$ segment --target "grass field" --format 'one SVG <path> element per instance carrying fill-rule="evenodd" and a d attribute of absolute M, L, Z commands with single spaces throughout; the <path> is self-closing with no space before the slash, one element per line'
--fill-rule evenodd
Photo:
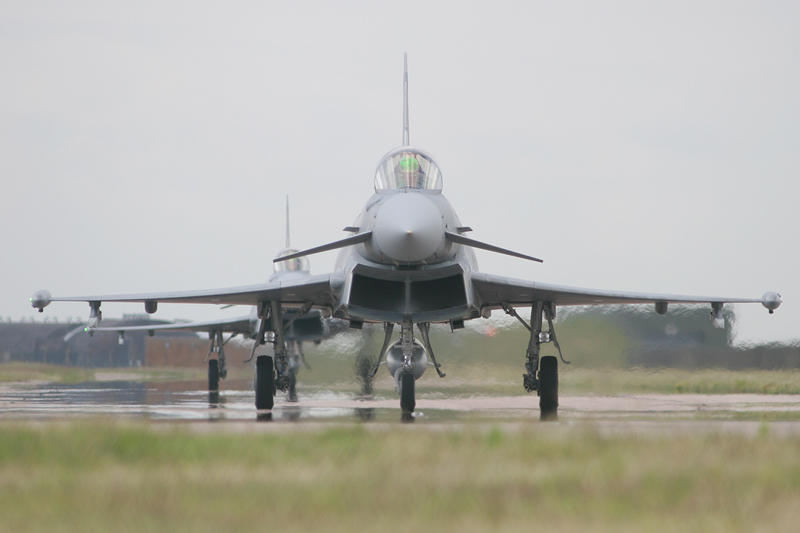
<path fill-rule="evenodd" d="M 402 531 L 467 532 L 553 530 L 562 532 L 583 531 L 796 531 L 800 515 L 800 439 L 772 436 L 766 424 L 756 437 L 712 433 L 647 436 L 602 436 L 589 427 L 536 424 L 514 430 L 415 426 L 382 427 L 356 424 L 341 426 L 270 426 L 268 430 L 195 432 L 186 425 L 128 423 L 102 420 L 65 424 L 0 423 L 0 530 L 5 531 Z"/>
<path fill-rule="evenodd" d="M 0 531 L 314 531 L 461 532 L 553 530 L 560 531 L 699 531 L 796 531 L 800 516 L 800 436 L 783 437 L 771 428 L 796 418 L 745 413 L 744 420 L 765 420 L 755 436 L 713 431 L 607 435 L 590 422 L 547 424 L 535 422 L 497 423 L 485 418 L 478 424 L 323 424 L 177 424 L 88 417 L 74 422 L 0 421 Z M 800 393 L 800 372 L 658 371 L 595 369 L 560 366 L 561 394 L 722 393 Z M 205 369 L 80 369 L 42 365 L 0 364 L 0 382 L 78 382 L 112 378 L 149 381 L 204 380 Z M 522 394 L 521 369 L 508 365 L 455 364 L 444 381 L 428 375 L 419 383 L 418 395 Z M 333 377 L 326 372 L 327 361 L 317 360 L 313 371 L 300 374 L 303 387 L 355 388 L 346 369 Z M 392 387 L 386 377 L 379 379 L 378 389 Z"/>
<path fill-rule="evenodd" d="M 94 380 L 94 371 L 91 369 L 86 369 L 78 367 L 69 367 L 36 363 L 15 363 L 0 364 L 0 383 L 41 381 L 50 382 L 75 383 Z"/>
<path fill-rule="evenodd" d="M 750 393 L 757 394 L 800 394 L 800 371 L 736 371 L 709 369 L 696 371 L 673 369 L 650 370 L 632 369 L 594 368 L 559 365 L 561 395 L 599 394 L 607 395 L 653 393 L 666 394 L 679 393 L 708 394 Z M 199 363 L 195 369 L 138 368 L 91 369 L 27 363 L 0 364 L 0 383 L 39 381 L 65 383 L 76 383 L 96 380 L 98 376 L 111 375 L 118 380 L 146 381 L 206 380 L 206 367 Z M 485 395 L 526 395 L 521 383 L 522 368 L 511 365 L 497 365 L 491 366 L 472 363 L 452 366 L 446 369 L 448 376 L 441 380 L 431 371 L 418 382 L 418 395 L 442 394 L 458 396 Z M 344 362 L 314 360 L 314 371 L 302 370 L 298 379 L 303 387 L 358 391 L 351 364 Z M 393 391 L 394 381 L 382 370 L 375 379 L 378 392 Z M 252 379 L 252 369 L 230 369 L 229 379 Z"/>

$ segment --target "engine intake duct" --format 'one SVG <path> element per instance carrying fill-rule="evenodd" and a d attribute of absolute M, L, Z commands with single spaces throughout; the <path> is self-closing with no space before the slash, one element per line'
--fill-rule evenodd
<path fill-rule="evenodd" d="M 462 275 L 455 275 L 434 280 L 410 281 L 410 292 L 407 310 L 411 313 L 430 311 L 436 311 L 466 304 L 466 298 L 463 279 Z"/>
<path fill-rule="evenodd" d="M 409 271 L 404 279 L 387 279 L 371 272 L 353 272 L 349 302 L 351 310 L 358 310 L 366 316 L 388 321 L 390 314 L 393 321 L 402 321 L 405 316 L 411 315 L 415 321 L 423 321 L 430 318 L 436 320 L 446 317 L 463 315 L 467 306 L 467 298 L 463 275 L 460 269 L 449 269 L 445 272 L 437 272 L 441 277 L 432 278 L 423 271 Z"/>

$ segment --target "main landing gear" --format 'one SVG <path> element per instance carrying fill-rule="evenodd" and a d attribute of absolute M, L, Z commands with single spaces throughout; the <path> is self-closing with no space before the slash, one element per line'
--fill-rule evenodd
<path fill-rule="evenodd" d="M 282 308 L 278 302 L 259 304 L 260 326 L 250 359 L 254 358 L 257 347 L 268 342 L 272 342 L 274 347 L 274 356 L 263 355 L 256 357 L 256 369 L 254 381 L 255 399 L 256 408 L 260 410 L 273 408 L 275 394 L 279 390 L 287 393 L 287 401 L 297 402 L 297 373 L 301 364 L 310 369 L 305 360 L 300 341 L 293 341 L 286 342 L 283 333 L 283 329 L 289 326 L 279 327 L 275 326 L 283 323 Z M 304 315 L 311 307 L 310 303 L 299 310 L 295 317 Z"/>
<path fill-rule="evenodd" d="M 544 421 L 551 420 L 557 420 L 558 396 L 558 359 L 554 356 L 545 356 L 540 359 L 539 380 L 539 387 L 538 391 L 540 406 L 540 419 Z"/>
<path fill-rule="evenodd" d="M 236 333 L 230 336 L 226 342 L 223 338 L 223 334 L 221 330 L 212 330 L 209 334 L 211 342 L 209 352 L 206 359 L 208 366 L 208 389 L 209 393 L 218 393 L 219 389 L 219 380 L 226 378 L 227 374 L 226 359 L 224 351 L 224 345 L 234 337 Z M 217 358 L 215 359 L 210 356 L 216 352 Z"/>
<path fill-rule="evenodd" d="M 219 388 L 219 381 L 220 377 L 219 366 L 219 361 L 216 359 L 210 359 L 208 362 L 208 389 L 210 393 L 218 392 Z"/>
<path fill-rule="evenodd" d="M 257 357 L 256 362 L 256 369 L 254 386 L 255 392 L 255 403 L 256 409 L 263 410 L 273 409 L 274 403 L 274 396 L 276 392 L 275 383 L 275 376 L 272 356 L 262 355 Z"/>
<path fill-rule="evenodd" d="M 296 381 L 297 366 L 290 361 L 286 365 L 283 369 L 284 373 L 276 372 L 276 366 L 272 357 L 268 355 L 261 355 L 256 358 L 256 371 L 254 383 L 256 408 L 260 410 L 265 409 L 272 409 L 274 405 L 274 397 L 279 389 L 287 393 L 287 401 L 292 402 L 297 402 Z"/>
<path fill-rule="evenodd" d="M 256 358 L 256 370 L 254 384 L 256 409 L 272 409 L 274 405 L 274 397 L 279 389 L 287 393 L 287 402 L 297 402 L 296 377 L 300 361 L 291 356 L 285 361 L 276 357 L 275 361 L 270 355 L 261 355 Z"/>
<path fill-rule="evenodd" d="M 540 347 L 542 343 L 553 342 L 563 362 L 569 365 L 569 361 L 564 360 L 557 340 L 553 323 L 555 316 L 555 306 L 547 302 L 533 302 L 531 310 L 530 324 L 526 323 L 509 304 L 504 303 L 503 308 L 507 314 L 511 315 L 518 319 L 530 332 L 529 345 L 526 354 L 526 372 L 523 376 L 523 385 L 527 392 L 537 391 L 539 396 L 540 412 L 540 420 L 545 421 L 558 420 L 558 360 L 553 356 L 540 356 Z M 543 317 L 548 323 L 549 331 L 543 332 L 542 327 Z"/>

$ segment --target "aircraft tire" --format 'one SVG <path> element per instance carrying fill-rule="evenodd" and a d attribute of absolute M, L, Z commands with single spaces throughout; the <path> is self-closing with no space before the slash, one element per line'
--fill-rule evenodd
<path fill-rule="evenodd" d="M 275 379 L 273 361 L 272 357 L 265 355 L 257 356 L 256 363 L 255 390 L 255 403 L 256 409 L 263 410 L 272 409 L 274 405 L 275 383 Z"/>
<path fill-rule="evenodd" d="M 548 421 L 557 420 L 558 396 L 558 362 L 555 356 L 545 356 L 540 359 L 539 380 L 540 416 L 541 421 Z"/>
<path fill-rule="evenodd" d="M 219 381 L 220 377 L 219 366 L 219 361 L 216 359 L 209 359 L 208 364 L 208 388 L 209 392 L 217 392 L 219 389 Z"/>
<path fill-rule="evenodd" d="M 402 372 L 400 375 L 401 397 L 400 401 L 402 413 L 413 413 L 415 408 L 415 378 L 412 372 Z"/>

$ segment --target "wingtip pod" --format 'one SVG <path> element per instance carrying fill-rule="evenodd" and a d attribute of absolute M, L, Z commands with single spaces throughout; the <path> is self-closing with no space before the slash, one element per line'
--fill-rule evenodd
<path fill-rule="evenodd" d="M 50 292 L 46 290 L 41 290 L 34 293 L 30 300 L 32 307 L 38 309 L 42 313 L 45 306 L 46 308 L 51 302 L 52 297 Z"/>
<path fill-rule="evenodd" d="M 782 301 L 780 294 L 773 292 L 768 292 L 763 295 L 762 300 L 762 304 L 767 310 L 768 308 L 770 315 L 781 305 Z"/>

